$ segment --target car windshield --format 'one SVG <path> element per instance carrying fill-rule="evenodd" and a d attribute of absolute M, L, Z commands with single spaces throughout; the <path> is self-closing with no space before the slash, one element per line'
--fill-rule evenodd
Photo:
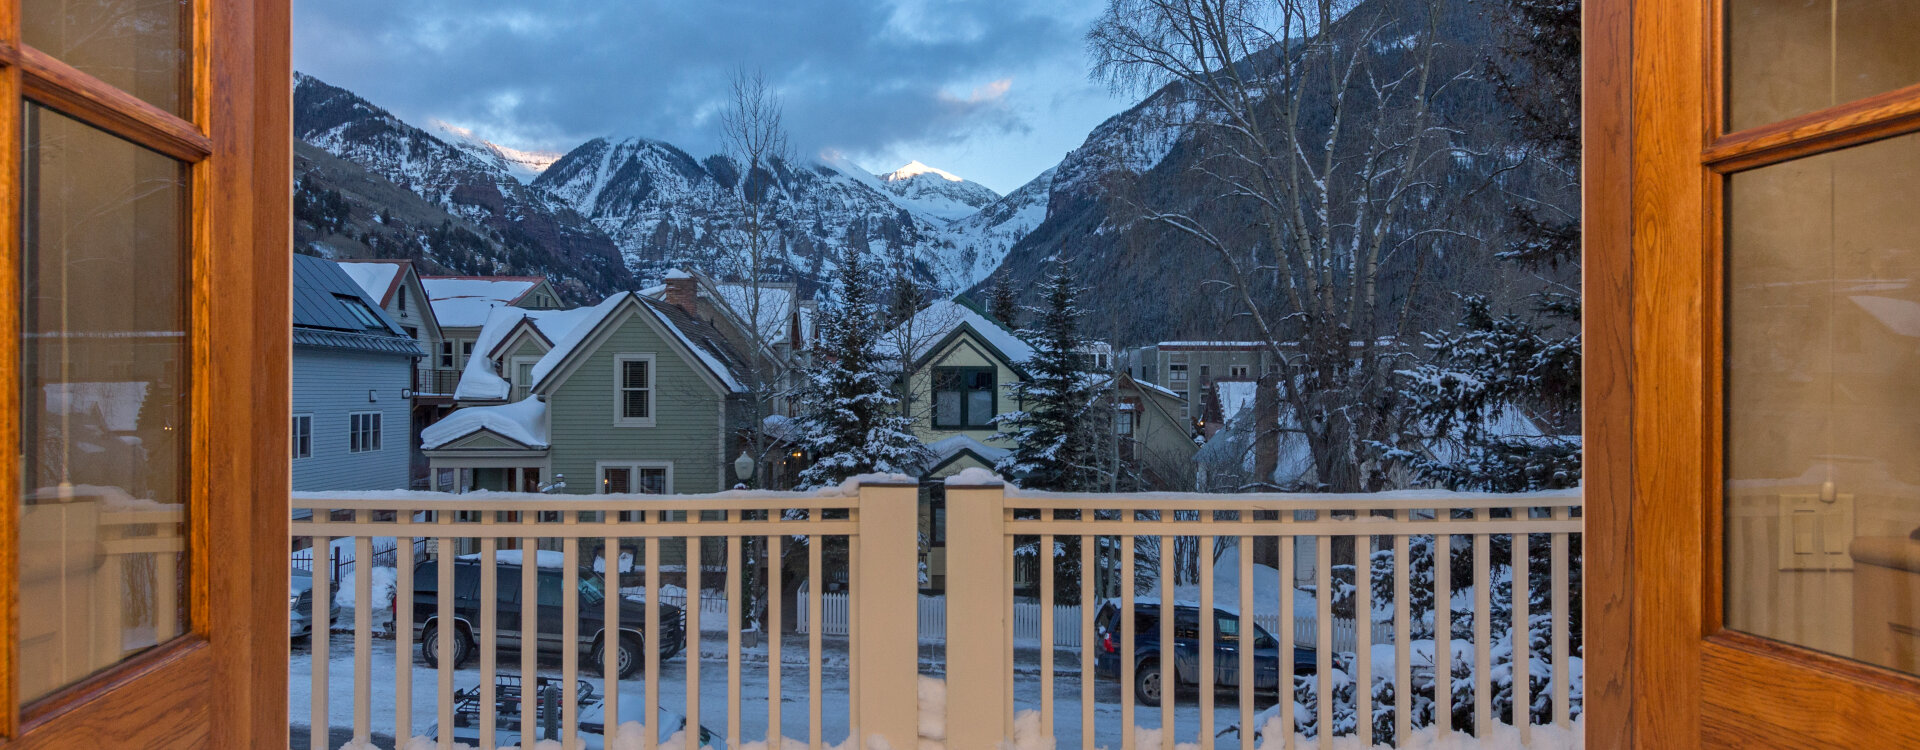
<path fill-rule="evenodd" d="M 588 604 L 602 602 L 604 595 L 604 586 L 603 579 L 597 575 L 591 575 L 581 577 L 579 584 L 581 599 Z"/>

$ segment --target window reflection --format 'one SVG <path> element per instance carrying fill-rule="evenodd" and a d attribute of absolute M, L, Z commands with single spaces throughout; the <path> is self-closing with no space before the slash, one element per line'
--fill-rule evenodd
<path fill-rule="evenodd" d="M 186 116 L 191 68 L 188 14 L 192 6 L 188 0 L 22 0 L 20 12 L 22 41 L 94 77 L 176 115 Z"/>
<path fill-rule="evenodd" d="M 1727 0 L 1726 7 L 1727 128 L 1738 130 L 1762 125 L 1919 83 L 1920 79 L 1920 4 L 1909 0 Z"/>
<path fill-rule="evenodd" d="M 186 194 L 184 165 L 44 108 L 27 105 L 23 169 L 22 494 L 20 567 L 20 619 L 20 683 L 23 700 L 32 700 L 186 631 L 185 542 L 188 407 Z"/>

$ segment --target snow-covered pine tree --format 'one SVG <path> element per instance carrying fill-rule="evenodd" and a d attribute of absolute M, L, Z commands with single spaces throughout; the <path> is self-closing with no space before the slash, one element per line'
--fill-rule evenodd
<path fill-rule="evenodd" d="M 1034 354 L 1022 364 L 1026 377 L 1007 389 L 1020 409 L 995 416 L 994 425 L 1006 429 L 997 438 L 1010 444 L 1010 451 L 995 468 L 1023 487 L 1055 491 L 1090 491 L 1100 488 L 1098 427 L 1106 416 L 1097 374 L 1082 351 L 1086 343 L 1080 328 L 1079 290 L 1068 267 L 1056 256 L 1041 289 L 1044 306 L 1030 309 L 1034 316 L 1030 326 L 1016 332 L 1033 347 Z"/>
<path fill-rule="evenodd" d="M 861 253 L 850 250 L 842 254 L 835 271 L 833 297 L 823 305 L 818 317 L 821 333 L 819 355 L 806 372 L 800 395 L 802 442 L 816 460 L 799 475 L 802 489 L 833 485 L 860 473 L 909 473 L 922 464 L 930 453 L 913 434 L 911 418 L 901 415 L 890 372 L 875 348 L 885 317 L 876 296 L 878 289 Z"/>

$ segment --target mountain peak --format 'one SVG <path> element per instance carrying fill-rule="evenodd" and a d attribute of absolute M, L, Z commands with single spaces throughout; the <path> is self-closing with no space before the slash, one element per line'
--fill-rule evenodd
<path fill-rule="evenodd" d="M 963 178 L 946 171 L 926 165 L 916 160 L 914 160 L 894 171 L 880 176 L 882 180 L 889 182 L 905 180 L 924 174 L 932 174 L 950 182 L 964 182 Z"/>

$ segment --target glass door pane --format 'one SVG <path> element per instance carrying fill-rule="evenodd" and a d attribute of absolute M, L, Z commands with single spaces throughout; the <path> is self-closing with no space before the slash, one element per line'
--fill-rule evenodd
<path fill-rule="evenodd" d="M 63 62 L 173 114 L 185 117 L 188 111 L 191 69 L 190 0 L 21 0 L 21 41 Z"/>
<path fill-rule="evenodd" d="M 1920 135 L 1910 135 L 1732 175 L 1726 202 L 1725 500 L 1724 621 L 1731 628 L 1906 671 L 1920 669 L 1920 479 L 1920 220 L 1913 197 L 1920 194 Z"/>
<path fill-rule="evenodd" d="M 187 169 L 183 164 L 31 103 L 24 112 L 21 393 L 22 501 L 20 524 L 20 683 L 23 701 L 32 700 L 187 631 L 186 529 L 189 408 Z"/>
<path fill-rule="evenodd" d="M 1920 4 L 1907 0 L 1727 0 L 1726 7 L 1727 129 L 1750 128 L 1920 83 Z"/>

